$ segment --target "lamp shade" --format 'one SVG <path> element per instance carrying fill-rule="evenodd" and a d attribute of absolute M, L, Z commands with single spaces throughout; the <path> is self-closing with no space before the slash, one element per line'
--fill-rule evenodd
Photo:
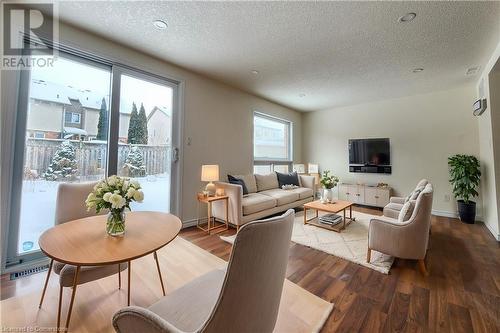
<path fill-rule="evenodd" d="M 217 165 L 202 165 L 201 180 L 202 181 L 206 181 L 210 182 L 219 180 L 219 166 Z"/>

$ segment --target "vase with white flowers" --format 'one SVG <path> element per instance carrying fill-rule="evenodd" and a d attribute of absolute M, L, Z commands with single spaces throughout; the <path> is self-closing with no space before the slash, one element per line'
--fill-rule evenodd
<path fill-rule="evenodd" d="M 327 203 L 334 203 L 334 201 L 332 189 L 338 184 L 339 180 L 338 176 L 332 175 L 330 174 L 331 170 L 325 170 L 322 175 L 320 182 L 324 190 L 323 191 L 323 195 L 321 199 L 322 202 Z"/>
<path fill-rule="evenodd" d="M 112 236 L 119 236 L 125 234 L 125 209 L 130 209 L 131 201 L 142 202 L 144 198 L 144 194 L 141 189 L 139 182 L 133 179 L 126 178 L 113 175 L 95 185 L 92 192 L 88 196 L 86 200 L 86 205 L 88 210 L 93 209 L 98 213 L 105 209 L 109 211 L 107 219 L 106 228 L 107 233 Z"/>

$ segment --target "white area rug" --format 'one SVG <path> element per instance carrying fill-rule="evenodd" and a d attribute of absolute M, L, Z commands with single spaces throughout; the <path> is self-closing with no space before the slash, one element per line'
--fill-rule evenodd
<path fill-rule="evenodd" d="M 368 240 L 368 228 L 370 219 L 375 216 L 358 212 L 352 212 L 357 221 L 351 223 L 346 229 L 339 233 L 311 225 L 303 225 L 303 210 L 296 213 L 292 237 L 293 242 L 319 250 L 364 266 L 387 275 L 394 261 L 393 257 L 372 250 L 371 258 L 371 262 L 367 264 L 366 259 Z M 232 244 L 236 236 L 221 236 L 221 239 Z M 308 211 L 308 217 L 312 218 L 314 211 Z"/>

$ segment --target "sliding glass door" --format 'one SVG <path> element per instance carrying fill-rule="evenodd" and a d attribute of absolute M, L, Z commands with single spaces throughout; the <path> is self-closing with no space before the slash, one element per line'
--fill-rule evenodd
<path fill-rule="evenodd" d="M 177 164 L 178 118 L 177 105 L 178 87 L 176 83 L 157 76 L 104 61 L 91 60 L 86 57 L 60 52 L 52 67 L 27 70 L 21 72 L 16 130 L 12 198 L 7 265 L 42 257 L 38 245 L 38 237 L 54 224 L 57 188 L 61 182 L 81 182 L 96 181 L 113 174 L 135 178 L 140 181 L 145 193 L 144 203 L 132 205 L 132 210 L 151 210 L 176 213 L 177 186 L 172 186 L 171 179 L 179 172 Z"/>

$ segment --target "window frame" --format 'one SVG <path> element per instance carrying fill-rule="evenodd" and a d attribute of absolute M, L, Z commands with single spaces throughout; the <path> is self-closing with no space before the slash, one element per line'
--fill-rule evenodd
<path fill-rule="evenodd" d="M 257 111 L 253 111 L 253 133 L 252 137 L 253 155 L 253 166 L 260 165 L 269 165 L 272 173 L 274 171 L 274 167 L 277 166 L 284 165 L 288 166 L 289 172 L 292 168 L 293 162 L 293 122 L 289 120 L 277 117 L 264 113 Z M 280 159 L 282 158 L 256 158 L 255 153 L 255 117 L 257 117 L 284 124 L 288 127 L 288 147 L 287 152 L 288 158 Z"/>

